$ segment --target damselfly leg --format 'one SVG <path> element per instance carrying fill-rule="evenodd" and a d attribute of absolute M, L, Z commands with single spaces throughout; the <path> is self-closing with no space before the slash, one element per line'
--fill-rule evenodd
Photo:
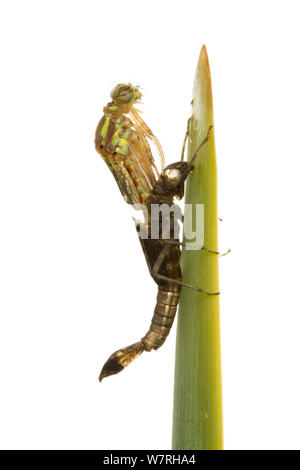
<path fill-rule="evenodd" d="M 202 246 L 199 250 L 203 250 L 210 253 L 214 254 L 219 255 L 219 257 L 225 256 L 231 252 L 231 249 L 229 249 L 225 252 L 224 253 L 220 253 L 220 252 L 208 249 L 206 247 Z M 189 243 L 185 242 L 181 242 L 176 240 L 163 240 L 168 244 L 177 245 L 185 247 L 189 247 Z"/>
<path fill-rule="evenodd" d="M 195 286 L 192 285 L 183 281 L 171 278 L 167 276 L 160 274 L 159 271 L 170 249 L 170 244 L 166 243 L 162 249 L 152 269 L 152 273 L 153 277 L 159 279 L 167 281 L 171 283 L 183 286 L 197 291 L 207 295 L 220 295 L 220 292 L 211 293 L 206 291 L 199 287 Z"/>

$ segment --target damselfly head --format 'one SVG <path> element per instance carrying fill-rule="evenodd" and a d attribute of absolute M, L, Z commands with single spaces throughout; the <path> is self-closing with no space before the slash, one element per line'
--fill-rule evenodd
<path fill-rule="evenodd" d="M 119 84 L 115 86 L 111 92 L 111 97 L 114 102 L 118 105 L 124 105 L 133 104 L 139 100 L 143 94 L 139 91 L 138 87 L 134 87 L 133 85 L 129 84 Z"/>

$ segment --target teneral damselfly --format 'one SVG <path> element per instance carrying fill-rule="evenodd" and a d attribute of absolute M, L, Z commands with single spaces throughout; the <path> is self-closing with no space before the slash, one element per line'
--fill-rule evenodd
<path fill-rule="evenodd" d="M 152 277 L 158 286 L 158 293 L 154 313 L 149 330 L 141 340 L 112 354 L 104 365 L 100 375 L 100 381 L 105 377 L 118 373 L 143 352 L 159 349 L 165 341 L 173 324 L 178 304 L 181 286 L 189 287 L 207 295 L 218 295 L 218 292 L 207 292 L 200 288 L 183 282 L 180 264 L 181 252 L 180 248 L 183 244 L 179 240 L 176 228 L 177 220 L 174 211 L 170 213 L 169 220 L 170 228 L 168 238 L 164 237 L 163 222 L 161 218 L 158 219 L 158 238 L 151 238 L 151 210 L 154 205 L 165 205 L 174 207 L 174 198 L 181 199 L 184 195 L 184 182 L 193 169 L 193 164 L 203 145 L 208 141 L 212 125 L 208 130 L 206 136 L 194 154 L 190 162 L 183 161 L 184 153 L 183 147 L 181 160 L 165 167 L 163 151 L 159 142 L 150 129 L 141 118 L 135 104 L 140 101 L 141 95 L 140 89 L 129 84 L 118 84 L 111 92 L 112 101 L 103 108 L 104 114 L 97 127 L 95 138 L 95 147 L 112 172 L 121 192 L 129 205 L 140 207 L 141 203 L 145 210 L 146 218 L 144 222 L 136 225 L 139 234 L 144 233 L 139 238 Z M 154 143 L 160 156 L 162 167 L 161 174 L 157 170 L 148 140 Z M 188 136 L 188 131 L 184 140 L 184 148 Z M 215 252 L 202 247 L 207 251 Z"/>

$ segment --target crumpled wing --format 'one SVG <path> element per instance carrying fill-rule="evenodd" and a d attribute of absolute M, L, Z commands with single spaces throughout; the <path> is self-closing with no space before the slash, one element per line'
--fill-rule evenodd
<path fill-rule="evenodd" d="M 152 190 L 156 182 L 159 177 L 159 173 L 156 166 L 150 147 L 145 135 L 139 130 L 141 129 L 136 128 L 136 131 L 140 139 L 129 143 L 129 151 L 127 157 L 129 160 L 135 164 L 138 170 L 141 177 L 143 176 L 146 179 L 148 187 Z"/>
<path fill-rule="evenodd" d="M 150 195 L 156 182 L 156 174 L 153 166 L 154 162 L 152 154 L 147 142 L 145 143 L 148 145 L 144 145 L 144 141 L 141 139 L 134 142 L 128 142 L 128 151 L 122 162 L 122 160 L 116 161 L 105 158 L 105 160 L 114 176 L 119 188 L 127 203 L 131 205 L 139 204 L 143 204 Z"/>
<path fill-rule="evenodd" d="M 95 145 L 97 150 L 105 161 L 110 169 L 116 181 L 123 196 L 128 204 L 133 205 L 141 203 L 143 204 L 150 195 L 155 184 L 159 176 L 147 138 L 143 130 L 138 126 L 134 126 L 131 134 L 125 136 L 126 130 L 119 134 L 119 141 L 115 144 L 113 148 L 105 148 L 103 151 L 103 143 L 98 142 L 96 133 Z M 106 139 L 109 141 L 113 138 L 113 132 L 116 133 L 114 123 L 111 122 L 112 128 L 108 128 Z M 101 127 L 100 123 L 98 127 L 103 128 L 103 122 Z"/>
<path fill-rule="evenodd" d="M 121 193 L 128 204 L 132 205 L 139 204 L 140 200 L 138 192 L 128 172 L 124 167 L 122 163 L 113 163 L 106 159 L 105 160 L 113 175 L 116 181 Z"/>
<path fill-rule="evenodd" d="M 161 160 L 161 169 L 163 169 L 165 165 L 165 160 L 163 150 L 161 145 L 158 139 L 153 133 L 151 129 L 148 126 L 143 120 L 140 115 L 140 111 L 134 108 L 132 108 L 129 113 L 134 122 L 136 130 L 139 134 L 141 137 L 142 135 L 145 141 L 147 137 L 149 139 L 155 144 L 153 145 L 155 145 Z M 158 171 L 154 163 L 153 159 L 152 154 L 151 154 L 152 160 L 152 165 L 155 169 L 158 174 Z M 149 148 L 150 152 L 151 153 L 151 151 Z"/>

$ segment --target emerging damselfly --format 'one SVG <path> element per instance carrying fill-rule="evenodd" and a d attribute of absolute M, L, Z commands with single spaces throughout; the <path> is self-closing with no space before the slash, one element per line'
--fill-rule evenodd
<path fill-rule="evenodd" d="M 141 95 L 140 89 L 129 84 L 118 84 L 111 92 L 112 101 L 103 108 L 104 114 L 97 127 L 95 138 L 95 147 L 112 172 L 121 192 L 128 204 L 139 209 L 142 204 L 146 215 L 144 222 L 135 225 L 139 234 L 144 233 L 139 238 L 151 275 L 158 286 L 158 291 L 155 309 L 149 330 L 141 340 L 134 344 L 119 350 L 112 354 L 103 366 L 99 379 L 118 373 L 143 352 L 159 349 L 165 341 L 173 324 L 178 304 L 181 286 L 185 286 L 207 295 L 218 295 L 220 292 L 207 292 L 200 288 L 183 282 L 180 264 L 181 252 L 180 247 L 184 244 L 179 241 L 177 229 L 177 218 L 175 212 L 170 212 L 169 219 L 169 237 L 165 238 L 162 218 L 158 217 L 158 238 L 151 238 L 151 210 L 153 206 L 165 204 L 170 207 L 174 207 L 174 197 L 181 199 L 184 195 L 184 182 L 193 169 L 194 162 L 203 146 L 208 141 L 212 125 L 208 130 L 206 136 L 197 149 L 190 162 L 184 161 L 184 150 L 188 135 L 187 131 L 184 141 L 181 160 L 165 167 L 163 151 L 159 142 L 150 129 L 141 118 L 135 104 L 140 101 Z M 160 156 L 162 168 L 161 174 L 157 170 L 148 141 L 152 141 L 156 147 Z M 201 247 L 205 250 L 215 254 L 220 253 Z"/>

